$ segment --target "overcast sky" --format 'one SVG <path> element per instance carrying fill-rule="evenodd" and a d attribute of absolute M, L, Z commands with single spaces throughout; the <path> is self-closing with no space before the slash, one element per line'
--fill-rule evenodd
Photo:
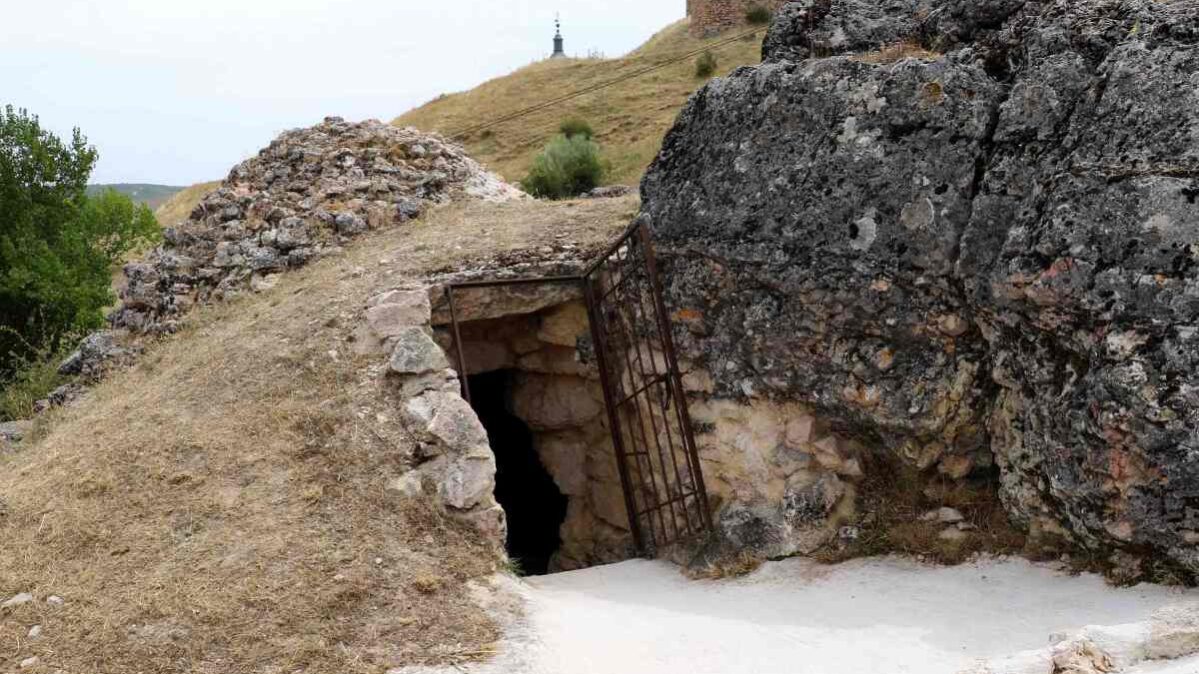
<path fill-rule="evenodd" d="M 562 15 L 568 53 L 583 55 L 593 48 L 613 57 L 627 52 L 685 13 L 685 0 L 497 0 L 489 2 L 373 0 L 5 0 L 0 22 L 0 104 L 27 108 L 58 134 L 79 126 L 101 153 L 93 182 L 143 182 L 184 185 L 224 177 L 231 166 L 255 153 L 282 130 L 317 123 L 325 115 L 388 120 L 442 93 L 460 91 L 548 55 L 551 50 L 555 12 Z"/>

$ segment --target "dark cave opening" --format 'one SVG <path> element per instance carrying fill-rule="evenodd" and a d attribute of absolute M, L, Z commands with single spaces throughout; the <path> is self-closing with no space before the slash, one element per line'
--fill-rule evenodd
<path fill-rule="evenodd" d="M 533 434 L 527 425 L 512 413 L 510 399 L 512 370 L 501 370 L 468 376 L 472 405 L 486 430 L 497 464 L 495 497 L 506 513 L 508 530 L 506 550 L 525 575 L 541 575 L 547 573 L 553 556 L 561 545 L 560 528 L 566 517 L 568 498 L 560 490 L 542 463 L 534 446 Z"/>

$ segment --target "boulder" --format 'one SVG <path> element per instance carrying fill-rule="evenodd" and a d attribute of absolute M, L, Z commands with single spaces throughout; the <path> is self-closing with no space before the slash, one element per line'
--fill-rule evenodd
<path fill-rule="evenodd" d="M 1035 532 L 1058 531 L 1076 545 L 1154 557 L 1199 576 L 1199 511 L 1193 507 L 1199 475 L 1199 93 L 1199 2 L 1134 0 L 805 0 L 781 10 L 764 45 L 764 63 L 709 82 L 684 108 L 642 184 L 642 201 L 659 245 L 667 305 L 688 320 L 675 325 L 680 357 L 711 373 L 715 396 L 737 400 L 758 397 L 803 402 L 826 416 L 842 435 L 954 480 L 984 474 L 998 464 L 1001 496 L 1014 520 Z"/>

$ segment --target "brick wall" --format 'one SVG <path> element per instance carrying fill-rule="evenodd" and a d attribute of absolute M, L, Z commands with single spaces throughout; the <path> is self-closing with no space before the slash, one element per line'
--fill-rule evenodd
<path fill-rule="evenodd" d="M 774 11 L 786 4 L 787 0 L 687 0 L 687 11 L 691 21 L 691 32 L 698 36 L 708 36 L 729 28 L 744 24 L 746 11 L 752 6 L 757 5 Z"/>

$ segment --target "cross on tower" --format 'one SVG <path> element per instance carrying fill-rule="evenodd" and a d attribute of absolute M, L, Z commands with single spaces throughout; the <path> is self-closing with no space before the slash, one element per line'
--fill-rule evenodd
<path fill-rule="evenodd" d="M 556 33 L 553 41 L 554 45 L 554 50 L 551 58 L 565 58 L 564 45 L 564 40 L 561 34 L 560 16 L 556 14 L 555 23 Z"/>

